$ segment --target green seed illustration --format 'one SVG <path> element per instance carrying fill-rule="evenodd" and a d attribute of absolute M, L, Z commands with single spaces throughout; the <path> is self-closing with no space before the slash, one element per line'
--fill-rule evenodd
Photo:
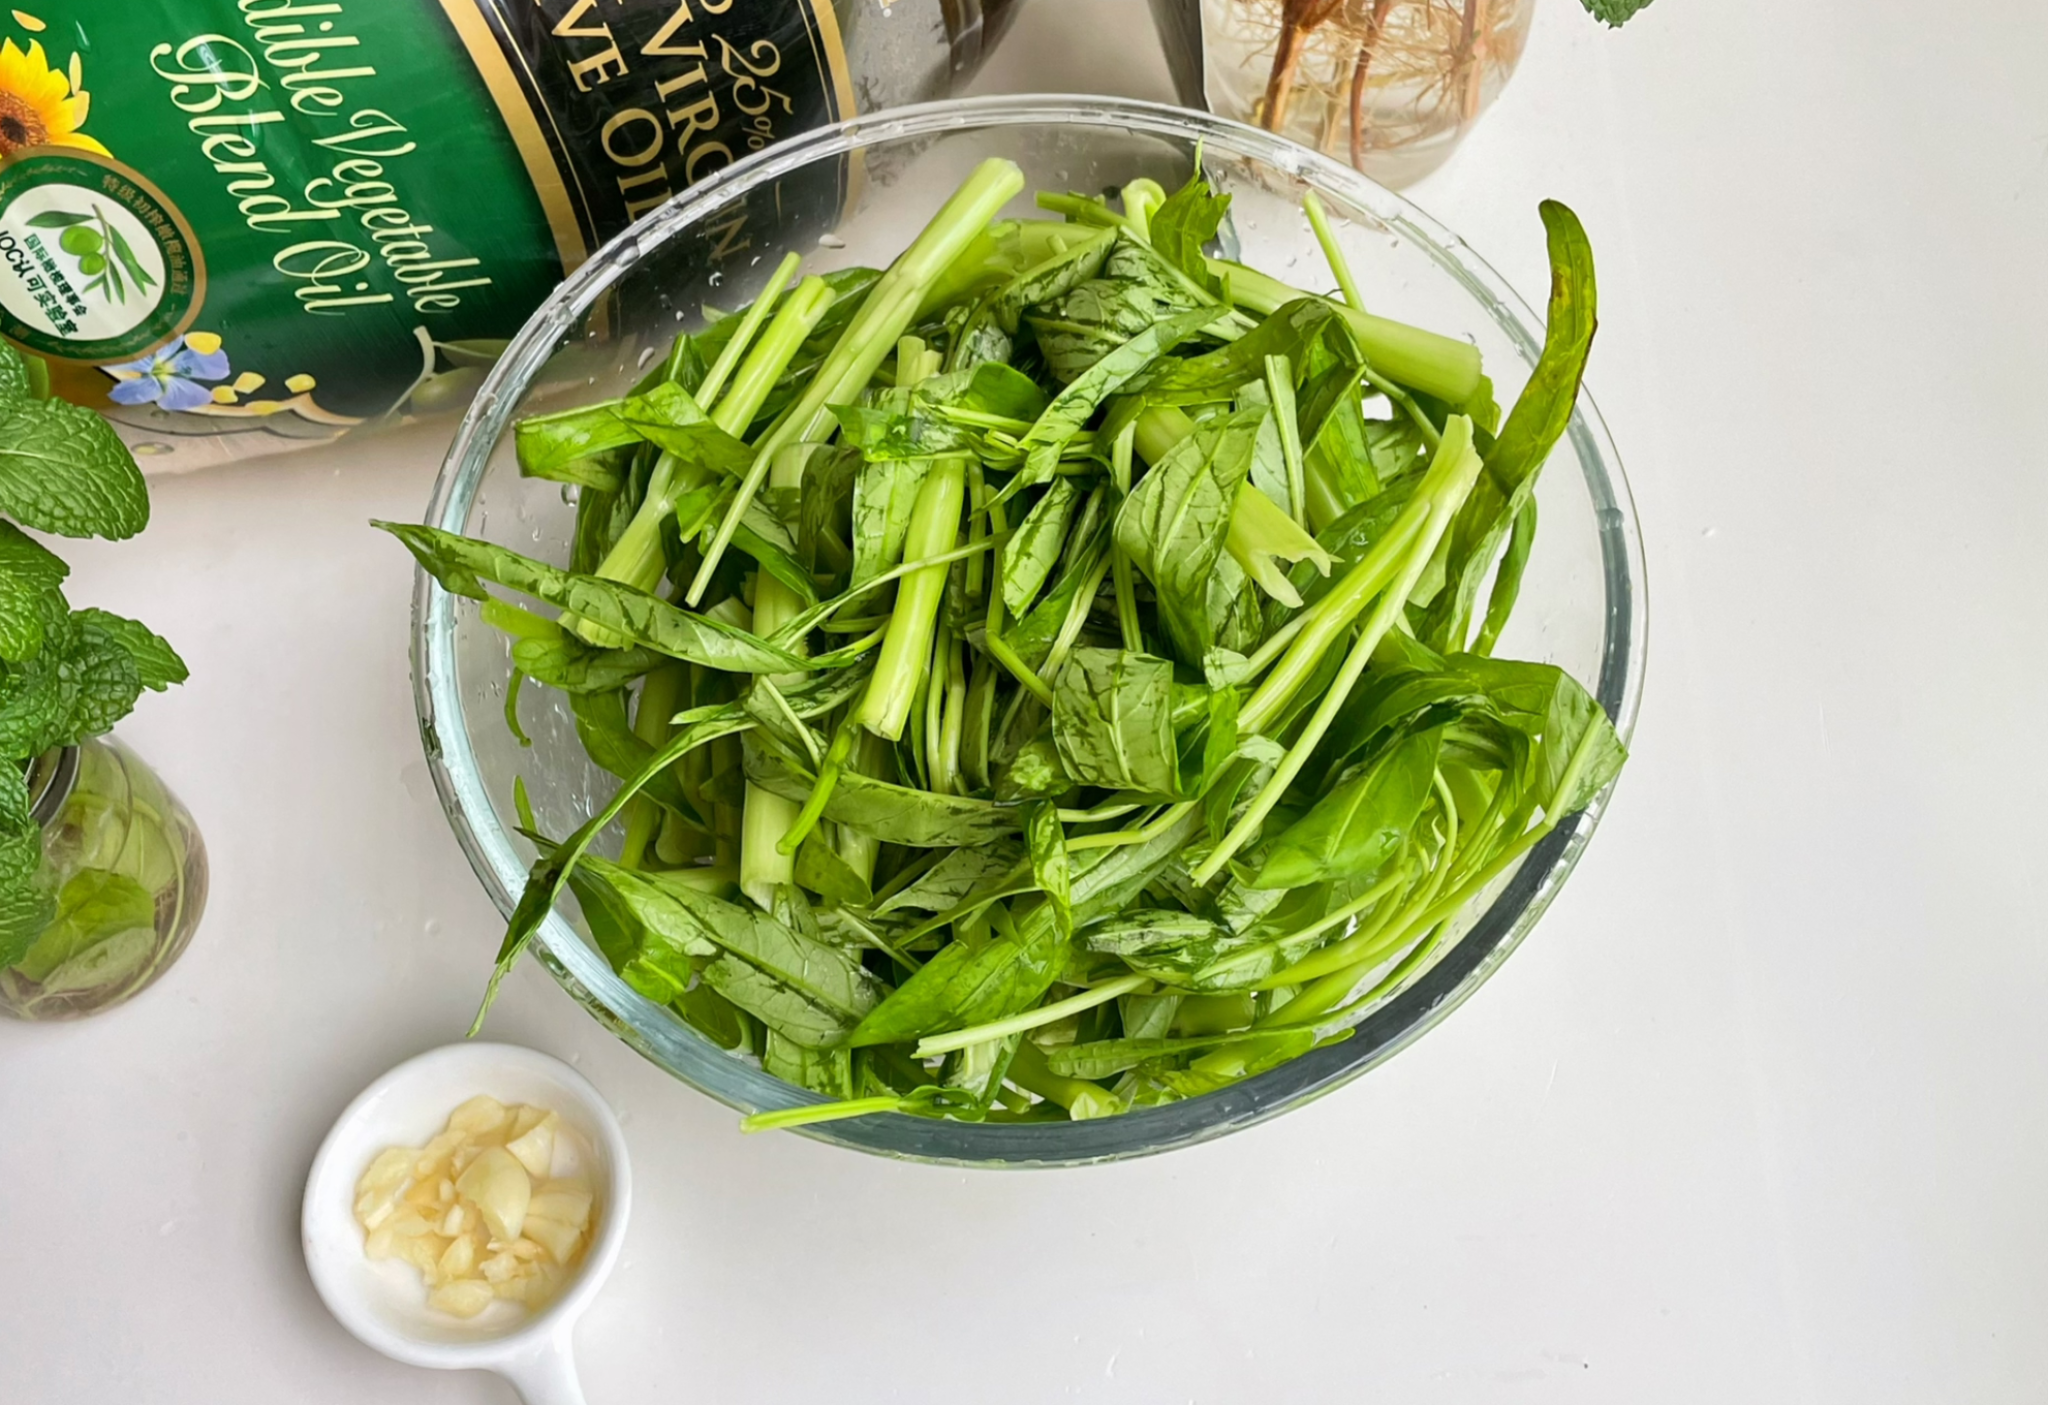
<path fill-rule="evenodd" d="M 86 226 L 74 226 L 64 231 L 60 238 L 60 245 L 67 252 L 80 256 L 91 256 L 98 255 L 103 245 L 102 236 L 96 231 Z M 87 268 L 87 272 L 97 271 Z"/>
<path fill-rule="evenodd" d="M 79 272 L 89 276 L 95 276 L 105 271 L 107 267 L 107 260 L 103 255 L 96 253 L 86 253 L 79 258 Z"/>

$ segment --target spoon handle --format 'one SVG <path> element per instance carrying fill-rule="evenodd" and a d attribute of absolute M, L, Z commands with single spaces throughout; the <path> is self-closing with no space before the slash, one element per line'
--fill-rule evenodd
<path fill-rule="evenodd" d="M 569 1340 L 565 1336 L 547 1342 L 529 1355 L 499 1368 L 500 1373 L 514 1388 L 525 1405 L 586 1405 Z"/>

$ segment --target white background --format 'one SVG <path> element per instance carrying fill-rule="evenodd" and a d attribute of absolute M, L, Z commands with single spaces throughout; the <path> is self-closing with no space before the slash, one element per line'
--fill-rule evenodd
<path fill-rule="evenodd" d="M 1535 936 L 1458 1016 L 1371 1077 L 1275 1123 L 1203 1148 L 1108 1169 L 999 1175 L 894 1165 L 787 1136 L 741 1138 L 731 1115 L 613 1042 L 530 962 L 509 983 L 491 1031 L 579 1061 L 626 1117 L 641 1192 L 624 1262 L 579 1333 L 590 1401 L 1185 1402 L 2016 1402 L 2048 1399 L 2048 968 L 2042 907 L 2048 606 L 2041 372 L 2048 367 L 2048 11 L 2020 0 L 1662 0 L 1619 34 L 1546 0 L 1521 74 L 1454 164 L 1413 193 L 1532 295 L 1545 287 L 1536 200 L 1559 195 L 1583 214 L 1602 257 L 1603 327 L 1590 380 L 1633 476 L 1652 576 L 1650 676 L 1635 758 L 1590 855 Z M 192 804 L 213 847 L 214 899 L 191 953 L 132 1007 L 66 1028 L 0 1027 L 0 1401 L 273 1405 L 510 1401 L 494 1378 L 421 1374 L 376 1358 L 327 1318 L 306 1280 L 294 1234 L 301 1178 L 329 1120 L 376 1073 L 463 1029 L 500 928 L 440 816 L 418 750 L 405 668 L 410 562 L 363 520 L 420 514 L 445 430 L 429 430 L 157 486 L 155 523 L 139 545 L 77 550 L 73 598 L 142 615 L 185 650 L 195 678 L 123 728 Z M 1140 0 L 1033 0 L 979 87 L 1171 94 Z"/>

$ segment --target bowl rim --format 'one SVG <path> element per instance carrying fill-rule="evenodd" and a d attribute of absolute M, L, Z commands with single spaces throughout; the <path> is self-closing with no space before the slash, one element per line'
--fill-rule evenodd
<path fill-rule="evenodd" d="M 1543 322 L 1504 279 L 1456 235 L 1399 195 L 1340 163 L 1256 127 L 1173 105 L 1101 96 L 1033 94 L 953 99 L 860 116 L 785 140 L 707 178 L 606 243 L 538 308 L 490 371 L 449 445 L 424 521 L 461 532 L 520 391 L 584 312 L 645 255 L 713 209 L 813 162 L 848 156 L 871 144 L 1009 126 L 1093 126 L 1210 145 L 1312 185 L 1414 244 L 1473 298 L 1531 366 L 1542 346 Z M 1053 1166 L 1117 1160 L 1189 1146 L 1245 1128 L 1341 1087 L 1398 1053 L 1452 1012 L 1495 972 L 1541 917 L 1578 861 L 1611 800 L 1613 784 L 1535 847 L 1475 924 L 1421 976 L 1359 1024 L 1350 1038 L 1208 1095 L 1091 1122 L 988 1124 L 881 1114 L 798 1129 L 814 1139 L 890 1157 L 964 1166 Z M 454 659 L 454 599 L 420 568 L 413 597 L 412 665 L 416 710 L 430 773 L 457 841 L 502 914 L 515 907 L 527 873 L 482 785 L 466 730 Z M 538 956 L 573 997 L 621 1039 L 678 1078 L 742 1112 L 822 1101 L 723 1051 L 628 987 L 556 909 L 546 916 L 532 943 Z M 1645 675 L 1646 573 L 1632 496 L 1611 435 L 1584 385 L 1567 432 L 1595 509 L 1606 600 L 1600 676 L 1592 690 L 1626 744 L 1633 735 Z"/>

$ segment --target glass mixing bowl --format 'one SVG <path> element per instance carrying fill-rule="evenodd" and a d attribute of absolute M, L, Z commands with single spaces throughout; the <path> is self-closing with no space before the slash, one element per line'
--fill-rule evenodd
<path fill-rule="evenodd" d="M 784 252 L 801 250 L 809 271 L 889 262 L 978 160 L 997 154 L 1018 162 L 1029 183 L 1014 212 L 1026 212 L 1032 189 L 1103 191 L 1144 174 L 1176 189 L 1200 152 L 1205 171 L 1233 200 L 1226 252 L 1303 287 L 1331 281 L 1299 204 L 1311 188 L 1321 194 L 1374 311 L 1475 341 L 1504 405 L 1518 393 L 1541 346 L 1540 320 L 1486 263 L 1412 205 L 1347 168 L 1251 127 L 1164 105 L 1042 95 L 957 101 L 882 113 L 806 135 L 711 177 L 603 248 L 538 311 L 497 364 L 459 427 L 425 520 L 561 563 L 574 514 L 560 485 L 519 476 L 508 428 L 525 413 L 623 393 L 678 331 L 700 325 L 705 304 L 729 309 L 752 297 Z M 806 1135 L 883 1155 L 976 1165 L 1072 1164 L 1141 1155 L 1210 1139 L 1280 1113 L 1351 1080 L 1404 1047 L 1470 996 L 1530 931 L 1582 854 L 1607 800 L 1605 796 L 1534 849 L 1431 962 L 1369 1012 L 1352 1037 L 1222 1091 L 1114 1118 L 1070 1123 L 974 1124 L 889 1114 L 813 1126 Z M 414 681 L 426 755 L 453 830 L 500 910 L 512 912 L 534 853 L 514 831 L 513 782 L 522 775 L 543 831 L 566 834 L 603 805 L 617 782 L 587 761 L 561 695 L 530 687 L 521 707 L 531 749 L 510 736 L 502 713 L 510 659 L 505 638 L 480 620 L 475 602 L 450 596 L 422 573 L 414 599 Z M 1539 487 L 1541 532 L 1501 655 L 1558 663 L 1593 690 L 1626 739 L 1632 730 L 1643 676 L 1644 572 L 1632 505 L 1612 443 L 1590 398 L 1585 396 Z M 568 895 L 536 935 L 532 951 L 591 1015 L 674 1076 L 743 1111 L 789 1107 L 818 1099 L 725 1052 L 628 987 L 589 941 Z"/>

